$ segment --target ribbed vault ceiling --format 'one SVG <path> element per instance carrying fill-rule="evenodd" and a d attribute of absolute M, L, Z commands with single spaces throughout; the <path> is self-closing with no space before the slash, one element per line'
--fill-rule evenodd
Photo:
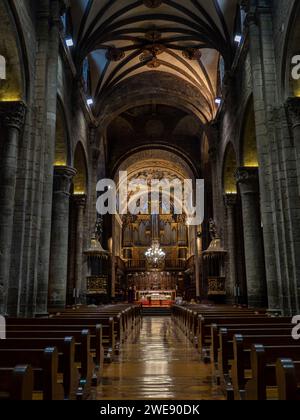
<path fill-rule="evenodd" d="M 154 71 L 164 72 L 179 77 L 193 86 L 202 97 L 209 113 L 213 119 L 216 109 L 214 101 L 217 87 L 219 58 L 221 53 L 226 65 L 230 65 L 232 58 L 233 30 L 238 0 L 90 0 L 71 0 L 71 10 L 76 48 L 75 57 L 77 66 L 81 66 L 84 59 L 88 56 L 91 72 L 92 95 L 96 100 L 127 79 L 145 72 Z"/>

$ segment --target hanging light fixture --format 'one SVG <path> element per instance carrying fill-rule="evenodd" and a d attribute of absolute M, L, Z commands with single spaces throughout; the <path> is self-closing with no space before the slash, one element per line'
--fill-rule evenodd
<path fill-rule="evenodd" d="M 150 271 L 163 271 L 165 266 L 165 260 L 166 256 L 165 252 L 161 249 L 160 244 L 158 240 L 154 240 L 153 239 L 151 248 L 149 248 L 145 254 L 145 255 L 147 262 L 147 269 Z"/>

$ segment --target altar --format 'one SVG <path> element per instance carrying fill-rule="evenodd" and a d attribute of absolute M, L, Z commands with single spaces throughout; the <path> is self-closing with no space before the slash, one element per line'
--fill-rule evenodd
<path fill-rule="evenodd" d="M 165 291 L 156 290 L 156 291 L 151 290 L 153 291 L 145 290 L 147 291 L 137 291 L 136 294 L 136 301 L 143 306 L 147 307 L 151 306 L 152 307 L 168 307 L 172 306 L 175 302 L 176 298 L 176 292 L 175 290 Z"/>

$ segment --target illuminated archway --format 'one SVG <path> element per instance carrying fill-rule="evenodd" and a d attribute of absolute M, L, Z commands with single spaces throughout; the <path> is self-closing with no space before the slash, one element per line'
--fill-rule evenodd
<path fill-rule="evenodd" d="M 87 193 L 88 176 L 86 159 L 85 156 L 85 152 L 83 147 L 81 143 L 78 143 L 76 148 L 74 160 L 74 168 L 76 169 L 77 173 L 77 174 L 74 178 L 74 195 L 86 195 Z"/>
<path fill-rule="evenodd" d="M 55 158 L 54 165 L 57 166 L 67 166 L 69 163 L 69 141 L 65 117 L 61 103 L 58 101 L 57 109 L 56 130 Z"/>
<path fill-rule="evenodd" d="M 246 109 L 243 127 L 242 132 L 242 166 L 247 167 L 259 167 L 257 147 L 256 138 L 256 131 L 255 116 L 254 109 L 253 98 L 251 98 Z"/>
<path fill-rule="evenodd" d="M 230 143 L 229 143 L 226 150 L 225 155 L 223 171 L 223 185 L 224 193 L 227 194 L 237 194 L 237 185 L 235 177 L 236 171 L 238 166 L 237 164 L 237 160 L 235 151 L 232 144 Z"/>
<path fill-rule="evenodd" d="M 1 64 L 5 66 L 5 70 L 6 76 L 4 80 L 0 80 L 0 102 L 8 102 L 24 100 L 26 99 L 25 77 L 24 78 L 25 70 L 23 64 L 22 65 L 23 59 L 21 53 L 21 43 L 19 38 L 17 29 L 10 10 L 7 9 L 5 2 L 1 2 L 0 7 L 0 22 L 1 20 L 0 35 L 1 40 L 0 47 L 0 54 L 3 58 Z"/>

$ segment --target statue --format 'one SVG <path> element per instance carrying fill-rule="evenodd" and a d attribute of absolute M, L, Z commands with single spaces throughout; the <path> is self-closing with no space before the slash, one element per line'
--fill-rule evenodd
<path fill-rule="evenodd" d="M 209 230 L 212 241 L 219 239 L 220 239 L 220 237 L 218 233 L 215 221 L 212 219 L 210 219 L 209 222 Z"/>
<path fill-rule="evenodd" d="M 102 243 L 103 227 L 103 217 L 98 215 L 98 216 L 95 227 L 95 237 L 99 243 Z"/>

